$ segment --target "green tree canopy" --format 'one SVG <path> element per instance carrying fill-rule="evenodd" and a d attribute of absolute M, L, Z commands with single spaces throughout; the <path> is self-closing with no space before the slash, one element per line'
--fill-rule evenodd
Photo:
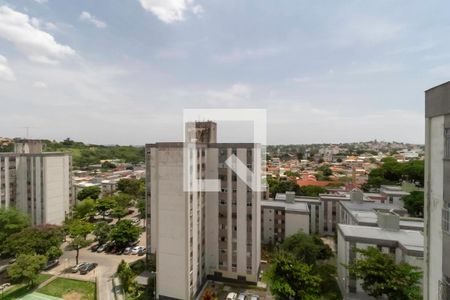
<path fill-rule="evenodd" d="M 122 285 L 123 289 L 127 294 L 130 293 L 131 289 L 135 284 L 135 275 L 130 267 L 128 263 L 123 260 L 122 260 L 119 265 L 117 270 L 117 274 L 119 278 Z"/>
<path fill-rule="evenodd" d="M 333 256 L 332 252 L 328 245 L 324 244 L 322 240 L 318 237 L 309 235 L 302 232 L 299 232 L 286 238 L 280 246 L 283 251 L 291 253 L 296 259 L 300 261 L 309 265 L 315 265 L 317 260 L 327 259 Z"/>
<path fill-rule="evenodd" d="M 33 286 L 38 274 L 45 266 L 47 262 L 47 258 L 43 255 L 31 254 L 20 254 L 17 259 L 7 270 L 8 275 L 12 281 L 17 283 L 22 282 L 28 284 L 29 286 Z"/>
<path fill-rule="evenodd" d="M 7 237 L 13 234 L 21 231 L 29 225 L 29 219 L 27 215 L 15 209 L 11 208 L 5 209 L 0 207 L 0 241 L 5 241 Z"/>
<path fill-rule="evenodd" d="M 321 278 L 318 276 L 313 274 L 312 268 L 306 264 L 299 261 L 291 254 L 281 251 L 276 254 L 269 269 L 265 272 L 265 277 L 268 282 L 271 293 L 277 297 L 275 298 L 285 300 L 289 299 L 302 300 L 311 300 L 320 299 L 320 288 Z"/>
<path fill-rule="evenodd" d="M 0 244 L 3 254 L 9 255 L 30 254 L 35 253 L 41 255 L 46 255 L 50 248 L 55 247 L 59 248 L 62 244 L 64 235 L 63 230 L 60 226 L 52 225 L 39 225 L 41 226 L 28 227 L 19 232 L 8 237 L 5 242 Z"/>
<path fill-rule="evenodd" d="M 66 225 L 67 231 L 71 238 L 70 245 L 76 252 L 76 265 L 79 261 L 79 251 L 80 249 L 89 245 L 89 241 L 87 239 L 87 235 L 92 232 L 93 228 L 92 224 L 83 220 L 78 219 L 74 219 L 68 221 Z"/>
<path fill-rule="evenodd" d="M 408 195 L 404 197 L 403 196 L 404 206 L 410 215 L 414 217 L 423 217 L 424 215 L 424 192 L 420 191 L 413 191 Z"/>
<path fill-rule="evenodd" d="M 111 209 L 116 205 L 116 201 L 114 196 L 106 196 L 96 201 L 96 210 L 99 211 L 97 212 L 103 216 L 103 219 L 105 217 L 105 213 Z"/>
<path fill-rule="evenodd" d="M 134 198 L 143 197 L 145 196 L 145 183 L 143 179 L 133 179 L 129 178 L 131 179 L 120 179 L 118 182 L 118 190 L 122 192 L 123 193 L 128 194 L 134 197 Z"/>
<path fill-rule="evenodd" d="M 111 231 L 111 227 L 108 223 L 104 221 L 96 222 L 93 233 L 96 237 L 96 238 L 99 243 L 99 244 L 103 244 L 108 241 L 109 236 Z"/>
<path fill-rule="evenodd" d="M 86 187 L 79 191 L 77 195 L 77 199 L 81 201 L 87 198 L 92 198 L 90 199 L 96 200 L 98 199 L 101 192 L 101 191 L 100 187 L 96 186 L 88 186 L 90 187 Z"/>
<path fill-rule="evenodd" d="M 96 210 L 96 203 L 93 199 L 89 198 L 85 198 L 85 199 L 77 203 L 73 208 L 74 217 L 81 219 L 88 219 L 92 218 L 95 214 Z"/>
<path fill-rule="evenodd" d="M 369 247 L 366 249 L 354 249 L 361 257 L 353 262 L 348 268 L 350 274 L 356 278 L 363 280 L 362 287 L 370 296 L 377 298 L 385 296 L 389 299 L 417 300 L 422 299 L 421 295 L 420 282 L 422 275 L 418 268 L 412 266 L 406 263 L 396 264 L 393 257 L 389 254 L 383 253 L 375 247 Z"/>
<path fill-rule="evenodd" d="M 141 232 L 140 227 L 136 226 L 129 220 L 119 220 L 114 226 L 111 231 L 110 237 L 112 241 L 114 241 L 119 247 L 123 247 L 127 246 L 130 242 L 134 242 L 138 239 Z"/>

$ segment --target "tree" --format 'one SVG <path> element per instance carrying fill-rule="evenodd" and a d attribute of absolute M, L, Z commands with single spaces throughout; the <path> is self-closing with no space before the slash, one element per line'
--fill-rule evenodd
<path fill-rule="evenodd" d="M 15 209 L 11 208 L 8 209 L 0 208 L 0 241 L 5 241 L 7 237 L 13 234 L 17 233 L 21 231 L 29 225 L 29 219 L 27 215 L 20 212 Z"/>
<path fill-rule="evenodd" d="M 63 255 L 63 252 L 60 247 L 53 246 L 51 247 L 50 247 L 46 253 L 46 258 L 47 256 L 48 260 L 53 260 L 58 258 Z"/>
<path fill-rule="evenodd" d="M 105 213 L 114 207 L 116 204 L 115 198 L 112 196 L 107 196 L 97 200 L 96 205 L 96 209 L 105 219 Z"/>
<path fill-rule="evenodd" d="M 69 220 L 66 226 L 69 234 L 72 239 L 69 244 L 76 252 L 76 265 L 79 261 L 79 250 L 82 248 L 87 246 L 90 242 L 86 239 L 88 234 L 93 231 L 93 225 L 85 221 L 77 219 L 72 219 L 74 220 Z"/>
<path fill-rule="evenodd" d="M 320 299 L 319 293 L 320 289 L 321 278 L 313 274 L 312 268 L 306 264 L 299 261 L 291 254 L 281 251 L 276 254 L 270 267 L 265 273 L 265 277 L 268 281 L 271 293 L 276 296 L 277 299 L 284 299 L 307 300 Z"/>
<path fill-rule="evenodd" d="M 286 238 L 280 246 L 283 251 L 290 253 L 298 260 L 309 265 L 315 265 L 317 260 L 322 259 L 327 259 L 332 257 L 332 252 L 328 245 L 324 244 L 322 240 L 318 237 L 309 235 L 304 233 L 300 231 L 297 233 Z"/>
<path fill-rule="evenodd" d="M 369 247 L 366 249 L 354 249 L 359 256 L 348 268 L 350 275 L 363 281 L 362 288 L 371 296 L 377 298 L 385 296 L 389 299 L 417 300 L 421 298 L 420 282 L 422 275 L 418 268 L 405 263 L 396 264 L 393 257 L 389 254 L 383 253 L 375 247 Z"/>
<path fill-rule="evenodd" d="M 101 221 L 97 223 L 96 222 L 93 233 L 96 237 L 96 238 L 99 243 L 99 244 L 103 244 L 108 241 L 109 235 L 111 231 L 111 227 L 110 226 L 107 222 L 103 221 Z"/>
<path fill-rule="evenodd" d="M 96 204 L 94 200 L 90 198 L 86 198 L 78 203 L 73 209 L 74 215 L 74 217 L 81 219 L 88 219 L 92 218 L 95 214 Z"/>
<path fill-rule="evenodd" d="M 325 165 L 320 167 L 317 170 L 322 172 L 323 176 L 328 177 L 332 175 L 333 173 L 329 166 Z"/>
<path fill-rule="evenodd" d="M 117 246 L 121 247 L 125 247 L 131 242 L 133 242 L 137 240 L 141 232 L 140 228 L 136 226 L 129 220 L 119 220 L 114 226 L 111 231 L 110 238 L 115 242 Z"/>
<path fill-rule="evenodd" d="M 128 194 L 136 198 L 139 196 L 143 185 L 145 190 L 145 185 L 143 181 L 144 180 L 134 179 L 130 179 L 124 178 L 126 179 L 120 179 L 117 184 L 117 189 L 123 193 Z"/>
<path fill-rule="evenodd" d="M 92 198 L 90 199 L 96 200 L 98 199 L 101 192 L 100 187 L 96 186 L 91 186 L 83 188 L 81 191 L 79 191 L 77 195 L 77 199 L 81 201 L 87 198 Z"/>
<path fill-rule="evenodd" d="M 300 194 L 305 196 L 312 197 L 317 197 L 322 193 L 326 193 L 327 191 L 324 187 L 316 186 L 302 186 L 300 189 Z"/>
<path fill-rule="evenodd" d="M 146 206 L 146 204 L 145 199 L 139 199 L 137 205 L 140 215 L 140 218 L 145 218 Z"/>
<path fill-rule="evenodd" d="M 17 259 L 7 270 L 8 275 L 13 282 L 22 282 L 27 283 L 29 287 L 33 286 L 39 272 L 45 267 L 47 262 L 47 258 L 43 255 L 31 254 L 22 254 L 17 257 Z"/>
<path fill-rule="evenodd" d="M 131 205 L 132 200 L 131 196 L 128 194 L 122 193 L 117 194 L 119 195 L 115 195 L 116 206 L 121 208 L 124 209 L 128 209 L 132 204 Z"/>
<path fill-rule="evenodd" d="M 404 197 L 403 196 L 404 206 L 410 215 L 414 217 L 423 217 L 424 213 L 424 192 L 420 191 L 413 191 L 408 195 Z"/>
<path fill-rule="evenodd" d="M 16 256 L 20 254 L 33 254 L 46 255 L 50 248 L 55 247 L 60 248 L 64 237 L 63 230 L 60 226 L 52 225 L 38 225 L 40 226 L 29 227 L 24 229 L 20 232 L 9 236 L 4 243 L 0 243 L 3 254 Z"/>
<path fill-rule="evenodd" d="M 133 272 L 128 263 L 123 260 L 122 260 L 119 265 L 117 270 L 117 274 L 120 280 L 123 289 L 127 294 L 130 293 L 131 289 L 135 284 L 135 276 Z"/>

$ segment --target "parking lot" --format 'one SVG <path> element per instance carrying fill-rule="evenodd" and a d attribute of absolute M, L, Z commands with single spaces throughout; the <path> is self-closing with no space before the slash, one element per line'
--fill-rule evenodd
<path fill-rule="evenodd" d="M 238 297 L 241 294 L 246 296 L 245 300 L 250 300 L 252 296 L 257 296 L 259 300 L 270 300 L 274 299 L 269 292 L 264 289 L 258 288 L 255 286 L 248 286 L 237 284 L 217 282 L 208 282 L 206 289 L 210 289 L 215 292 L 218 296 L 220 300 L 226 300 L 229 293 L 236 293 Z"/>

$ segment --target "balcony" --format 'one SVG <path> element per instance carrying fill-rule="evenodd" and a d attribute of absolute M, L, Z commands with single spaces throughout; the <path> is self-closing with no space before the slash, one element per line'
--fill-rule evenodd
<path fill-rule="evenodd" d="M 444 280 L 445 281 L 439 281 L 439 300 L 446 300 L 450 299 L 450 283 Z"/>

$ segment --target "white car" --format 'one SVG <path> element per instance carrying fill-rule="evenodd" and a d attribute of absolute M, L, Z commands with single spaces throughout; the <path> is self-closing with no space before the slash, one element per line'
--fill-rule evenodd
<path fill-rule="evenodd" d="M 250 300 L 259 300 L 260 299 L 258 295 L 252 295 L 250 298 Z"/>
<path fill-rule="evenodd" d="M 126 247 L 123 253 L 123 254 L 128 255 L 130 254 L 133 248 L 131 247 Z"/>
<path fill-rule="evenodd" d="M 237 295 L 238 297 L 237 293 L 232 292 L 228 293 L 228 294 L 226 298 L 226 300 L 237 300 Z"/>
<path fill-rule="evenodd" d="M 137 255 L 142 248 L 143 251 L 144 247 L 142 246 L 138 246 L 134 247 L 131 251 L 132 256 L 133 255 Z"/>
<path fill-rule="evenodd" d="M 71 272 L 73 273 L 77 273 L 80 269 L 80 268 L 86 264 L 86 262 L 81 262 L 83 263 L 80 263 L 76 265 L 73 267 L 72 266 Z"/>
<path fill-rule="evenodd" d="M 238 298 L 236 299 L 241 300 L 247 300 L 247 298 L 245 294 L 239 294 Z"/>

